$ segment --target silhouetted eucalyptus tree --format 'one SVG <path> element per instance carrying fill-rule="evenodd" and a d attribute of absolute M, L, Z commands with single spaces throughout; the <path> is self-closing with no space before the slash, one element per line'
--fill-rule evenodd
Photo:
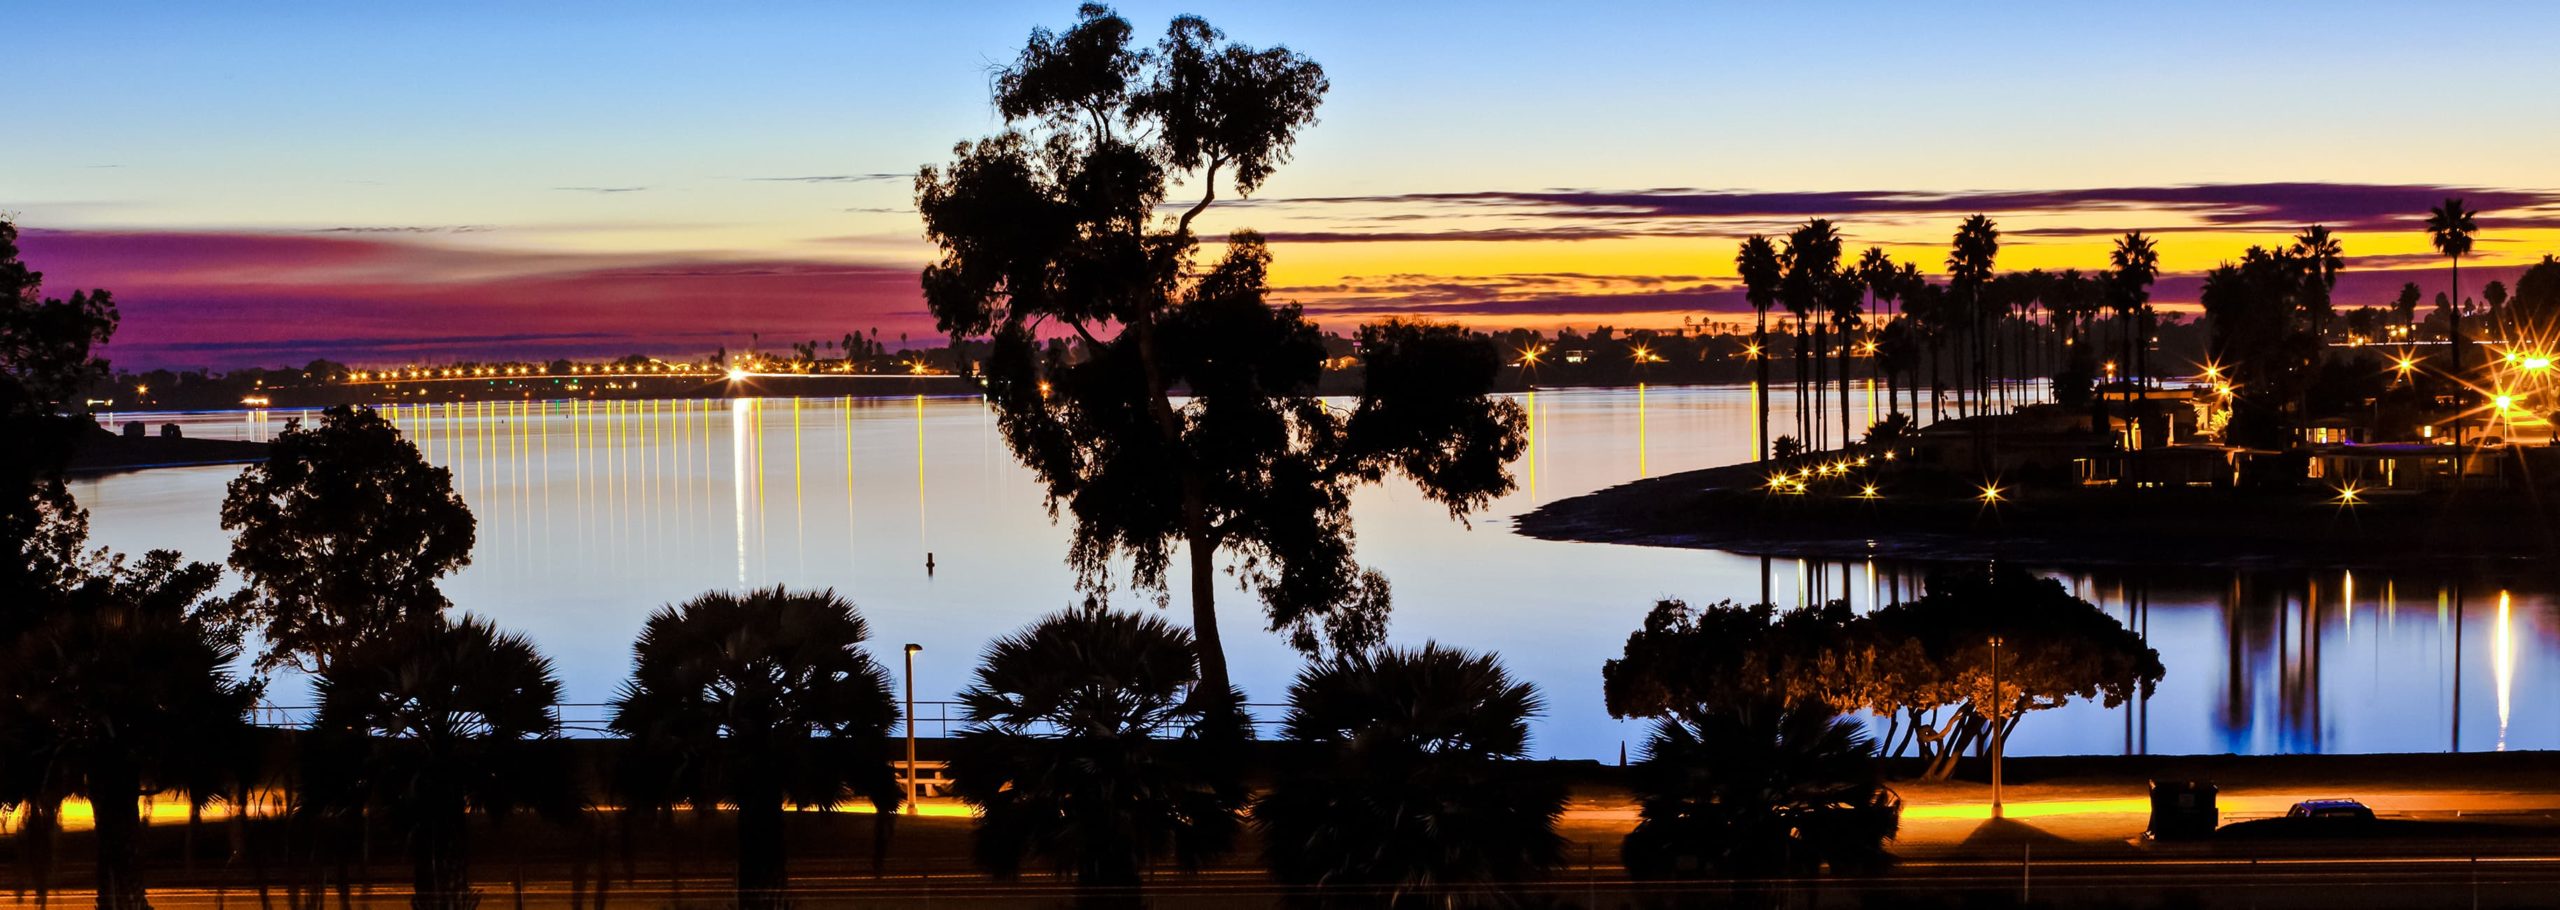
<path fill-rule="evenodd" d="M 1783 266 L 1777 249 L 1764 235 L 1753 235 L 1741 243 L 1736 258 L 1737 271 L 1744 286 L 1746 300 L 1754 311 L 1755 319 L 1752 349 L 1755 371 L 1758 429 L 1758 460 L 1765 461 L 1770 458 L 1769 408 L 1770 352 L 1768 341 L 1768 314 L 1780 294 L 1783 277 Z"/>
<path fill-rule="evenodd" d="M 1384 650 L 1339 656 L 1303 669 L 1292 687 L 1286 733 L 1292 744 L 1274 786 L 1251 809 L 1266 862 L 1279 881 L 1333 891 L 1331 903 L 1401 906 L 1446 905 L 1500 884 L 1536 879 L 1562 862 L 1563 841 L 1554 828 L 1566 798 L 1562 783 L 1518 762 L 1527 753 L 1528 719 L 1541 710 L 1534 686 L 1511 678 L 1495 657 L 1428 645 L 1418 650 Z"/>
<path fill-rule="evenodd" d="M 273 439 L 267 461 L 251 466 L 230 484 L 222 508 L 222 528 L 235 533 L 229 564 L 251 584 L 255 597 L 242 600 L 233 619 L 255 626 L 268 645 L 258 665 L 323 669 L 335 654 L 378 632 L 440 614 L 450 605 L 437 584 L 441 577 L 469 564 L 476 524 L 445 469 L 431 465 L 391 422 L 369 407 L 339 406 L 324 411 L 318 427 L 293 424 Z"/>
<path fill-rule="evenodd" d="M 1363 646 L 1382 633 L 1388 600 L 1384 580 L 1353 560 L 1348 490 L 1401 472 L 1459 519 L 1512 488 L 1506 465 L 1521 450 L 1524 419 L 1514 403 L 1488 397 L 1502 360 L 1487 341 L 1454 328 L 1395 323 L 1365 328 L 1359 338 L 1367 384 L 1347 413 L 1313 394 L 1326 357 L 1318 330 L 1296 308 L 1266 301 L 1267 249 L 1250 231 L 1231 235 L 1216 265 L 1196 270 L 1192 221 L 1215 201 L 1223 180 L 1248 195 L 1288 158 L 1298 131 L 1311 124 L 1327 83 L 1317 63 L 1286 49 L 1234 45 L 1198 17 L 1177 17 L 1153 52 L 1132 48 L 1129 22 L 1092 3 L 1063 35 L 1037 29 L 1016 63 L 996 78 L 995 106 L 1009 126 L 1002 134 L 959 146 L 946 169 L 923 168 L 916 182 L 918 208 L 941 257 L 923 271 L 924 294 L 941 330 L 956 337 L 992 334 L 985 385 L 1010 449 L 1042 478 L 1053 511 L 1062 506 L 1076 519 L 1069 561 L 1087 590 L 1106 590 L 1114 558 L 1127 556 L 1135 587 L 1163 593 L 1174 547 L 1187 549 L 1193 626 L 1207 688 L 1222 693 L 1229 683 L 1214 604 L 1220 550 L 1236 555 L 1244 578 L 1261 595 L 1271 626 L 1304 649 Z M 1084 343 L 1071 361 L 1042 362 L 1036 332 L 1071 332 Z M 1198 188 L 1201 197 L 1177 216 L 1159 217 L 1172 181 Z"/>
<path fill-rule="evenodd" d="M 248 713 L 259 686 L 231 675 L 240 648 L 207 624 L 208 593 L 221 581 L 218 565 L 182 562 L 174 551 L 153 551 L 134 563 L 116 557 L 41 608 L 43 614 L 0 648 L 0 811 L 27 806 L 19 838 L 23 845 L 49 836 L 64 797 L 86 797 L 94 812 L 96 905 L 103 910 L 148 908 L 144 871 L 136 858 L 142 823 L 137 806 L 146 795 L 177 791 L 198 806 L 221 790 L 215 778 L 244 747 Z"/>
<path fill-rule="evenodd" d="M 320 703 L 302 770 L 305 805 L 314 811 L 354 817 L 368 806 L 380 806 L 407 835 L 412 871 L 412 907 L 422 910 L 465 910 L 478 904 L 469 873 L 468 823 L 471 812 L 500 818 L 523 806 L 566 820 L 576 808 L 572 781 L 557 754 L 536 750 L 531 743 L 557 736 L 560 687 L 549 660 L 521 635 L 501 633 L 484 619 L 428 614 L 369 635 L 336 654 L 314 683 Z"/>
<path fill-rule="evenodd" d="M 75 291 L 68 300 L 42 296 L 42 275 L 19 259 L 16 225 L 0 217 L 0 441 L 0 528 L 0 539 L 10 551 L 0 558 L 0 646 L 36 619 L 35 609 L 80 579 L 80 551 L 86 539 L 86 516 L 61 482 L 61 471 L 82 432 L 95 432 L 91 420 L 60 416 L 63 404 L 75 401 L 84 387 L 108 374 L 108 363 L 93 353 L 110 339 L 118 323 L 118 312 L 108 291 Z"/>
<path fill-rule="evenodd" d="M 1237 707 L 1235 692 L 1194 697 L 1202 681 L 1192 636 L 1152 615 L 1070 608 L 989 645 L 971 687 L 961 695 L 971 724 L 959 737 L 950 767 L 955 794 L 979 810 L 974 856 L 999 878 L 1017 875 L 1026 859 L 1044 862 L 1097 897 L 1133 897 L 1147 862 L 1168 855 L 1186 870 L 1233 849 L 1246 796 L 1231 737 L 1196 735 L 1200 725 Z"/>
<path fill-rule="evenodd" d="M 699 811 L 713 811 L 724 801 L 737 806 L 737 901 L 744 907 L 774 907 L 786 903 L 785 805 L 831 807 L 854 795 L 870 799 L 884 836 L 901 800 L 898 774 L 890 762 L 890 732 L 900 719 L 887 672 L 860 647 L 870 637 L 867 623 L 853 605 L 829 591 L 791 591 L 778 587 L 739 594 L 713 591 L 653 613 L 634 646 L 634 671 L 612 708 L 611 728 L 634 742 L 634 765 L 621 776 L 635 809 L 663 808 L 680 799 Z"/>

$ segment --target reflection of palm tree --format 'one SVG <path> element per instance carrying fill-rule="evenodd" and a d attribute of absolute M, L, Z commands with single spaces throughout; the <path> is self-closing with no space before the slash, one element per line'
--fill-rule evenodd
<path fill-rule="evenodd" d="M 1753 341 L 1758 401 L 1758 460 L 1765 461 L 1769 458 L 1769 388 L 1768 313 L 1777 300 L 1782 273 L 1779 256 L 1773 244 L 1765 236 L 1753 235 L 1742 243 L 1736 258 L 1737 268 L 1745 289 L 1745 295 L 1756 316 Z"/>
<path fill-rule="evenodd" d="M 1811 875 L 1827 864 L 1836 872 L 1876 870 L 1890 860 L 1883 846 L 1898 830 L 1899 800 L 1881 781 L 1873 743 L 1854 722 L 1840 719 L 1816 704 L 1780 709 L 1773 705 L 1755 711 L 1717 711 L 1658 723 L 1632 781 L 1641 802 L 1639 822 L 1624 840 L 1624 859 L 1630 874 L 1640 878 Z"/>
<path fill-rule="evenodd" d="M 467 617 L 455 622 L 438 616 L 414 621 L 365 639 L 340 654 L 314 683 L 320 706 L 314 723 L 316 760 L 305 763 L 305 781 L 314 805 L 349 811 L 380 801 L 410 827 L 414 908 L 475 907 L 467 863 L 467 817 L 471 810 L 500 815 L 524 804 L 566 810 L 567 777 L 559 765 L 542 766 L 524 744 L 557 735 L 560 686 L 549 662 L 523 636 L 501 633 L 483 619 Z"/>
<path fill-rule="evenodd" d="M 1539 711 L 1534 687 L 1511 678 L 1494 657 L 1427 645 L 1420 650 L 1348 655 L 1304 669 L 1291 689 L 1287 736 L 1302 752 L 1253 808 L 1253 820 L 1264 841 L 1264 855 L 1276 878 L 1295 885 L 1384 890 L 1387 904 L 1446 903 L 1454 890 L 1534 878 L 1561 863 L 1563 843 L 1554 828 L 1566 796 L 1560 783 L 1514 764 L 1526 752 L 1528 718 Z"/>
<path fill-rule="evenodd" d="M 1189 634 L 1152 615 L 1078 609 L 1055 614 L 989 646 L 972 687 L 961 695 L 972 726 L 961 734 L 951 768 L 954 792 L 980 812 L 974 851 L 980 864 L 1001 876 L 1016 875 L 1027 856 L 1045 860 L 1086 888 L 1135 889 L 1148 860 L 1169 853 L 1188 869 L 1231 848 L 1242 824 L 1237 813 L 1246 798 L 1228 742 L 1185 734 L 1204 725 L 1207 710 L 1234 710 L 1236 698 L 1192 697 L 1201 680 Z"/>
<path fill-rule="evenodd" d="M 737 900 L 745 907 L 781 905 L 787 880 L 783 804 L 826 807 L 853 795 L 868 797 L 885 827 L 899 802 L 897 774 L 889 762 L 889 732 L 899 719 L 886 671 L 860 647 L 870 637 L 867 623 L 851 604 L 830 591 L 792 591 L 779 587 L 740 594 L 713 591 L 653 613 L 634 646 L 635 670 L 614 707 L 611 728 L 637 742 L 644 763 L 630 779 L 635 803 L 662 806 L 678 798 L 705 812 L 726 801 L 737 806 Z"/>
<path fill-rule="evenodd" d="M 2458 380 L 2463 374 L 2463 342 L 2460 330 L 2460 308 L 2459 261 L 2472 249 L 2477 226 L 2475 219 L 2477 211 L 2468 209 L 2461 198 L 2449 198 L 2431 209 L 2425 226 L 2435 249 L 2448 256 L 2450 262 L 2452 291 L 2448 298 L 2455 304 L 2451 309 L 2450 336 L 2452 373 Z"/>
<path fill-rule="evenodd" d="M 154 551 L 135 564 L 114 563 L 110 571 L 82 580 L 65 601 L 0 651 L 0 746 L 0 810 L 28 806 L 20 842 L 48 836 L 62 798 L 82 795 L 93 805 L 98 908 L 147 908 L 146 885 L 138 859 L 139 800 L 151 793 L 182 789 L 197 806 L 219 789 L 207 778 L 245 744 L 246 717 L 259 689 L 229 674 L 241 651 L 208 628 L 200 611 L 205 595 L 221 578 L 219 566 L 181 562 L 173 551 Z"/>

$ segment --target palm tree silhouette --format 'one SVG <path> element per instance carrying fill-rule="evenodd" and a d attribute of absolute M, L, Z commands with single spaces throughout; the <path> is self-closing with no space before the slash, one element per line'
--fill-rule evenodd
<path fill-rule="evenodd" d="M 828 590 L 794 591 L 778 586 L 744 593 L 709 592 L 654 612 L 634 645 L 635 668 L 613 707 L 611 729 L 633 740 L 638 754 L 623 783 L 635 808 L 662 808 L 683 800 L 700 813 L 726 802 L 737 806 L 737 900 L 742 907 L 776 907 L 786 902 L 787 854 L 783 825 L 785 804 L 829 809 L 852 796 L 869 798 L 884 836 L 901 799 L 888 736 L 900 719 L 886 670 L 860 646 L 870 638 L 868 624 L 852 604 Z"/>
<path fill-rule="evenodd" d="M 153 551 L 132 564 L 115 557 L 104 571 L 86 576 L 0 653 L 0 753 L 0 811 L 28 806 L 20 844 L 49 836 L 63 798 L 85 796 L 94 810 L 96 905 L 103 910 L 148 908 L 146 879 L 138 858 L 141 798 L 158 792 L 181 791 L 199 807 L 221 789 L 209 779 L 248 745 L 246 717 L 260 686 L 231 675 L 241 648 L 206 622 L 207 593 L 222 579 L 218 565 L 181 562 L 174 551 Z"/>
<path fill-rule="evenodd" d="M 1528 719 L 1541 709 L 1534 686 L 1511 678 L 1495 657 L 1427 644 L 1423 648 L 1347 655 L 1306 667 L 1292 685 L 1286 731 L 1293 750 L 1269 792 L 1254 803 L 1252 816 L 1273 876 L 1288 884 L 1377 895 L 1389 906 L 1455 903 L 1460 896 L 1504 883 L 1537 878 L 1561 863 L 1563 842 L 1554 829 L 1566 796 L 1560 782 L 1513 762 L 1527 752 Z"/>
<path fill-rule="evenodd" d="M 1712 711 L 1659 721 L 1631 781 L 1640 801 L 1639 822 L 1623 841 L 1623 857 L 1630 875 L 1640 878 L 1811 876 L 1827 865 L 1835 872 L 1871 872 L 1891 862 L 1884 846 L 1898 831 L 1899 800 L 1882 782 L 1872 740 L 1853 722 L 1838 718 L 1818 704 Z"/>
<path fill-rule="evenodd" d="M 1746 299 L 1756 314 L 1753 344 L 1758 400 L 1758 460 L 1765 461 L 1770 458 L 1768 314 L 1779 294 L 1783 270 L 1777 249 L 1764 235 L 1752 235 L 1741 244 L 1736 257 L 1738 274 L 1744 285 Z"/>
<path fill-rule="evenodd" d="M 501 632 L 483 618 L 426 616 L 362 640 L 339 655 L 314 682 L 319 702 L 312 753 L 302 768 L 308 804 L 326 813 L 351 815 L 368 805 L 381 805 L 409 829 L 414 908 L 470 908 L 477 904 L 469 876 L 468 816 L 474 810 L 497 818 L 525 806 L 565 819 L 576 807 L 565 766 L 528 745 L 557 736 L 560 687 L 551 663 L 524 636 Z"/>
<path fill-rule="evenodd" d="M 2314 338 L 2326 342 L 2326 321 L 2335 312 L 2332 298 L 2337 278 L 2344 264 L 2342 243 L 2323 225 L 2311 225 L 2296 236 L 2292 250 L 2295 259 L 2313 280 L 2307 288 L 2311 293 L 2304 305 L 2312 318 Z"/>
<path fill-rule="evenodd" d="M 2149 288 L 2159 272 L 2157 247 L 2152 239 L 2137 231 L 2127 233 L 2116 240 L 2109 259 L 2112 270 L 2108 279 L 2109 304 L 2120 319 L 2120 337 L 2124 355 L 2119 362 L 2128 373 L 2134 365 L 2137 345 L 2142 345 L 2136 317 L 2147 305 Z M 2130 405 L 2133 394 L 2129 386 L 2123 394 Z"/>
<path fill-rule="evenodd" d="M 1822 427 L 1821 411 L 1825 409 L 1807 395 L 1807 380 L 1814 378 L 1809 358 L 1822 343 L 1822 324 L 1814 318 L 1817 310 L 1827 309 L 1835 290 L 1842 248 L 1841 237 L 1828 219 L 1812 219 L 1791 232 L 1782 253 L 1784 301 L 1798 323 L 1797 372 L 1799 440 L 1810 452 L 1821 448 L 1813 435 Z M 1812 330 L 1812 348 L 1805 345 L 1804 331 L 1809 323 Z"/>
<path fill-rule="evenodd" d="M 1950 276 L 1950 288 L 1963 300 L 1973 348 L 1976 398 L 1984 397 L 1990 387 L 1989 352 L 1991 341 L 1988 325 L 1991 315 L 1984 293 L 1992 275 L 1998 249 L 1998 232 L 1994 223 L 1985 215 L 1977 214 L 1966 217 L 1955 234 L 1946 263 Z"/>
<path fill-rule="evenodd" d="M 2423 293 L 2415 282 L 2404 283 L 2392 304 L 2392 308 L 2408 334 L 2414 339 L 2415 314 L 2423 299 Z"/>
<path fill-rule="evenodd" d="M 954 793 L 979 811 L 974 850 L 978 863 L 1002 878 L 1017 875 L 1026 859 L 1042 860 L 1086 889 L 1087 898 L 1134 899 L 1146 864 L 1168 854 L 1186 870 L 1231 849 L 1243 825 L 1238 813 L 1246 798 L 1231 737 L 1198 735 L 1201 729 L 1243 730 L 1236 722 L 1210 723 L 1209 711 L 1239 711 L 1236 694 L 1193 696 L 1202 681 L 1189 634 L 1153 615 L 1080 608 L 1053 614 L 988 646 L 972 687 L 961 695 L 971 724 L 958 739 L 950 766 Z"/>
<path fill-rule="evenodd" d="M 2477 228 L 2476 211 L 2468 208 L 2461 198 L 2447 198 L 2442 204 L 2431 208 L 2425 227 L 2436 250 L 2448 256 L 2451 270 L 2451 292 L 2449 296 L 2456 306 L 2451 307 L 2450 337 L 2452 373 L 2458 380 L 2464 373 L 2464 343 L 2460 330 L 2460 306 L 2459 262 L 2472 249 Z"/>

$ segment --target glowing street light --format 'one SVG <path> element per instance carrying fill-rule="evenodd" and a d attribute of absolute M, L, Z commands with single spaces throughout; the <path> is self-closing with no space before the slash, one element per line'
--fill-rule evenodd
<path fill-rule="evenodd" d="M 733 383 L 742 382 L 748 378 L 749 374 L 747 370 L 741 367 L 733 367 L 727 370 L 726 375 L 728 381 Z"/>
<path fill-rule="evenodd" d="M 2336 488 L 2338 495 L 2334 501 L 2341 505 L 2354 505 L 2360 503 L 2361 489 L 2353 484 L 2346 484 Z"/>
<path fill-rule="evenodd" d="M 1980 492 L 1978 498 L 1986 504 L 1994 504 L 2003 501 L 2004 488 L 1995 482 L 1983 484 L 1979 488 Z"/>

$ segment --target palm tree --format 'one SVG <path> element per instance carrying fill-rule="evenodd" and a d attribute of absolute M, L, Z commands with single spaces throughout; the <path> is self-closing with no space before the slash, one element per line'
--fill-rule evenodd
<path fill-rule="evenodd" d="M 1818 308 L 1826 308 L 1838 275 L 1843 240 L 1828 219 L 1812 219 L 1791 232 L 1782 252 L 1784 303 L 1798 323 L 1797 368 L 1799 439 L 1809 451 L 1818 448 L 1812 435 L 1821 425 L 1818 406 L 1807 396 L 1807 381 L 1812 375 L 1807 362 L 1811 351 L 1804 343 L 1803 328 L 1810 322 L 1814 333 L 1813 346 L 1821 346 L 1821 324 L 1813 318 Z"/>
<path fill-rule="evenodd" d="M 468 869 L 468 819 L 473 810 L 497 818 L 522 807 L 535 807 L 556 818 L 568 818 L 576 809 L 564 764 L 530 744 L 557 737 L 560 687 L 551 663 L 522 635 L 503 633 L 481 618 L 426 616 L 362 640 L 338 655 L 314 682 L 319 702 L 313 760 L 302 767 L 309 805 L 350 814 L 368 805 L 382 805 L 409 828 L 414 907 L 418 910 L 467 910 L 477 904 Z"/>
<path fill-rule="evenodd" d="M 2342 243 L 2323 225 L 2312 225 L 2297 235 L 2292 250 L 2293 257 L 2312 279 L 2306 289 L 2309 293 L 2304 304 L 2312 319 L 2314 338 L 2326 342 L 2326 322 L 2335 309 L 2331 298 L 2337 278 L 2344 264 Z"/>
<path fill-rule="evenodd" d="M 2410 338 L 2414 339 L 2415 333 L 2414 329 L 2417 310 L 2423 300 L 2423 294 L 2418 285 L 2412 281 L 2403 285 L 2391 306 Z"/>
<path fill-rule="evenodd" d="M 82 577 L 58 604 L 0 650 L 0 750 L 0 811 L 28 806 L 20 840 L 49 837 L 62 799 L 85 796 L 94 811 L 96 905 L 103 910 L 148 908 L 147 885 L 138 856 L 142 825 L 137 806 L 146 795 L 179 790 L 199 806 L 221 789 L 209 778 L 247 747 L 247 716 L 260 687 L 229 672 L 242 653 L 238 644 L 209 625 L 207 593 L 222 579 L 218 565 L 181 562 L 174 551 L 153 551 L 134 564 L 113 557 L 102 571 Z"/>
<path fill-rule="evenodd" d="M 1630 875 L 1640 878 L 1807 876 L 1828 866 L 1834 873 L 1876 871 L 1891 861 L 1883 845 L 1898 832 L 1899 800 L 1882 782 L 1874 743 L 1854 722 L 1837 718 L 1826 708 L 1809 703 L 1750 711 L 1716 711 L 1660 720 L 1631 781 L 1640 801 L 1639 822 L 1623 841 L 1623 858 Z"/>
<path fill-rule="evenodd" d="M 889 733 L 900 719 L 887 672 L 860 646 L 870 638 L 867 623 L 852 604 L 828 590 L 792 591 L 779 586 L 742 593 L 709 592 L 654 612 L 634 645 L 635 668 L 613 707 L 611 729 L 635 741 L 642 763 L 628 778 L 635 807 L 665 807 L 680 799 L 699 811 L 711 811 L 724 801 L 737 807 L 737 901 L 744 907 L 774 907 L 783 904 L 787 882 L 784 805 L 830 808 L 853 796 L 869 798 L 884 834 L 900 802 L 898 774 L 890 762 Z"/>
<path fill-rule="evenodd" d="M 1041 859 L 1094 894 L 1133 897 L 1147 863 L 1168 854 L 1186 870 L 1231 849 L 1243 825 L 1238 814 L 1246 799 L 1231 737 L 1197 735 L 1213 711 L 1237 709 L 1235 692 L 1193 697 L 1202 682 L 1189 634 L 1153 615 L 1080 608 L 1060 612 L 989 645 L 971 688 L 961 695 L 971 725 L 961 734 L 950 768 L 955 794 L 976 808 L 975 855 L 979 863 L 1002 878 L 1017 875 L 1026 859 Z"/>
<path fill-rule="evenodd" d="M 2448 256 L 2451 270 L 2451 299 L 2455 304 L 2450 342 L 2452 373 L 2458 380 L 2463 374 L 2463 342 L 2459 330 L 2459 306 L 2463 299 L 2460 293 L 2459 274 L 2460 259 L 2472 249 L 2477 228 L 2476 211 L 2468 208 L 2461 198 L 2447 198 L 2442 204 L 2431 208 L 2425 227 L 2436 250 Z"/>
<path fill-rule="evenodd" d="M 2514 338 L 2514 333 L 2501 315 L 2508 298 L 2508 290 L 2501 281 L 2492 280 L 2482 287 L 2482 301 L 2487 305 L 2489 314 L 2489 331 L 2493 334 L 2510 339 Z"/>
<path fill-rule="evenodd" d="M 1886 381 L 1885 411 L 1895 411 L 1892 371 L 1886 370 L 1881 334 L 1895 322 L 1890 305 L 1899 299 L 1902 284 L 1898 267 L 1880 247 L 1870 247 L 1861 257 L 1858 268 L 1859 280 L 1871 298 L 1870 311 L 1867 321 L 1874 359 L 1870 365 L 1870 376 L 1882 375 Z M 1882 315 L 1875 312 L 1876 304 L 1884 304 Z"/>
<path fill-rule="evenodd" d="M 1554 829 L 1566 796 L 1561 782 L 1523 767 L 1530 718 L 1540 711 L 1534 686 L 1512 679 L 1495 657 L 1427 644 L 1423 648 L 1341 656 L 1303 669 L 1292 686 L 1286 732 L 1293 751 L 1269 792 L 1254 803 L 1252 817 L 1274 877 L 1296 886 L 1381 892 L 1386 905 L 1453 904 L 1463 891 L 1539 877 L 1562 862 L 1563 842 Z"/>
<path fill-rule="evenodd" d="M 1755 326 L 1752 346 L 1755 363 L 1758 427 L 1758 461 L 1769 460 L 1769 410 L 1768 313 L 1777 300 L 1783 271 L 1777 249 L 1764 235 L 1752 235 L 1741 244 L 1736 257 L 1737 270 L 1744 286 L 1746 298 L 1755 313 Z"/>
<path fill-rule="evenodd" d="M 2117 239 L 2110 253 L 2112 271 L 2108 277 L 2109 304 L 2120 319 L 2120 334 L 2125 356 L 2119 363 L 2127 370 L 2131 370 L 2139 334 L 2136 318 L 2147 306 L 2149 288 L 2159 273 L 2157 248 L 2153 240 L 2136 231 L 2128 233 Z M 2129 388 L 2125 393 L 2127 403 L 2132 402 L 2132 394 Z"/>
<path fill-rule="evenodd" d="M 1862 311 L 1866 304 L 1862 273 L 1852 271 L 1843 274 L 1831 284 L 1831 290 L 1826 296 L 1826 306 L 1834 337 L 1837 363 L 1836 377 L 1841 432 L 1839 443 L 1843 448 L 1852 442 L 1850 387 L 1850 362 L 1853 352 L 1852 335 L 1863 325 Z"/>
<path fill-rule="evenodd" d="M 1994 223 L 1986 215 L 1976 214 L 1967 217 L 1956 232 L 1946 264 L 1950 274 L 1950 289 L 1962 298 L 1972 337 L 1976 397 L 1985 395 L 1990 387 L 1988 312 L 1984 293 L 1992 275 L 1998 249 L 1998 232 Z"/>

